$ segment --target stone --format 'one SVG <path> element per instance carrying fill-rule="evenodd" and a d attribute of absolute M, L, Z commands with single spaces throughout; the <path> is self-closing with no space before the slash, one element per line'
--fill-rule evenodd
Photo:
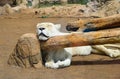
<path fill-rule="evenodd" d="M 18 66 L 24 68 L 33 67 L 37 68 L 35 67 L 39 68 L 42 67 L 42 60 L 39 41 L 37 38 L 37 35 L 36 34 L 28 33 L 23 35 L 19 38 L 19 39 L 16 45 L 14 50 L 10 55 L 8 60 L 8 64 Z"/>

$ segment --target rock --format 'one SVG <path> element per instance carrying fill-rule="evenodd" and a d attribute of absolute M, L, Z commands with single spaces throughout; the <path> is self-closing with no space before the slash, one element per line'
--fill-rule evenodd
<path fill-rule="evenodd" d="M 42 60 L 41 55 L 39 42 L 37 38 L 36 34 L 28 33 L 23 35 L 19 38 L 19 39 L 16 45 L 14 50 L 10 55 L 8 60 L 8 64 L 23 67 L 21 68 L 35 67 L 39 68 L 42 67 Z"/>
<path fill-rule="evenodd" d="M 26 5 L 28 3 L 27 0 L 14 0 L 17 5 L 23 4 Z"/>
<path fill-rule="evenodd" d="M 61 4 L 65 5 L 66 4 L 68 3 L 68 0 L 61 0 Z"/>
<path fill-rule="evenodd" d="M 2 5 L 8 4 L 12 5 L 13 4 L 13 0 L 0 0 L 0 6 L 4 6 Z"/>
<path fill-rule="evenodd" d="M 5 4 L 7 5 L 3 5 L 5 6 L 3 7 L 5 11 L 5 13 L 10 14 L 14 13 L 13 9 L 12 8 L 9 4 Z"/>
<path fill-rule="evenodd" d="M 33 0 L 32 2 L 32 6 L 30 7 L 34 8 L 38 7 L 39 9 L 40 1 L 38 0 Z"/>

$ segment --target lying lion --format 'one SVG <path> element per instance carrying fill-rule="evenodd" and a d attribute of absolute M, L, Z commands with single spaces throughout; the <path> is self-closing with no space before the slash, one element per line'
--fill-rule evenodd
<path fill-rule="evenodd" d="M 48 50 L 42 52 L 47 54 L 47 56 L 45 60 L 45 66 L 49 68 L 54 68 L 54 69 L 62 67 L 70 66 L 72 57 L 74 55 L 87 55 L 91 54 L 92 51 L 92 47 L 90 46 L 81 46 L 79 47 L 75 47 L 65 48 L 50 50 Z M 60 32 L 61 25 L 59 24 L 54 24 L 52 23 L 46 22 L 44 23 L 38 23 L 37 26 L 37 32 L 39 40 L 44 41 L 45 41 L 54 36 L 65 35 L 71 34 L 70 33 L 66 33 Z M 101 48 L 99 49 L 104 51 L 102 52 L 98 52 L 98 54 L 103 54 L 103 53 L 111 57 L 115 57 L 120 56 L 120 51 L 116 50 L 110 50 L 109 48 L 109 50 L 104 47 L 105 46 L 99 45 L 99 47 L 97 46 L 94 47 L 98 48 L 96 47 Z"/>

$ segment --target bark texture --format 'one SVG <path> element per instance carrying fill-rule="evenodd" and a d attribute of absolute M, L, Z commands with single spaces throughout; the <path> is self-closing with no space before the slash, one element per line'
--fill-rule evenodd
<path fill-rule="evenodd" d="M 88 29 L 92 30 L 105 29 L 113 28 L 120 27 L 120 14 L 118 14 L 111 16 L 102 18 L 90 19 L 81 20 L 81 19 L 77 21 L 68 23 L 67 27 L 66 25 L 68 31 L 69 30 L 73 30 L 73 32 L 75 28 L 83 29 L 83 30 L 87 29 L 90 30 Z"/>
<path fill-rule="evenodd" d="M 69 35 L 59 36 L 57 36 L 53 37 L 46 41 L 41 42 L 41 49 L 44 50 L 50 50 L 59 48 L 72 47 L 78 46 L 93 45 L 107 44 L 112 43 L 120 43 L 120 30 L 115 31 L 117 30 L 116 29 L 114 30 L 108 30 L 95 32 L 81 33 L 73 33 Z"/>

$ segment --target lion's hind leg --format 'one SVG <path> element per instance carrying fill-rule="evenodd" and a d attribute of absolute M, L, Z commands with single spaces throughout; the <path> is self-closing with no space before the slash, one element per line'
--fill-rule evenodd
<path fill-rule="evenodd" d="M 97 45 L 93 46 L 93 47 L 101 51 L 102 52 L 103 52 L 107 55 L 111 57 L 116 57 L 120 56 L 120 50 L 116 49 L 108 49 L 103 45 Z"/>

